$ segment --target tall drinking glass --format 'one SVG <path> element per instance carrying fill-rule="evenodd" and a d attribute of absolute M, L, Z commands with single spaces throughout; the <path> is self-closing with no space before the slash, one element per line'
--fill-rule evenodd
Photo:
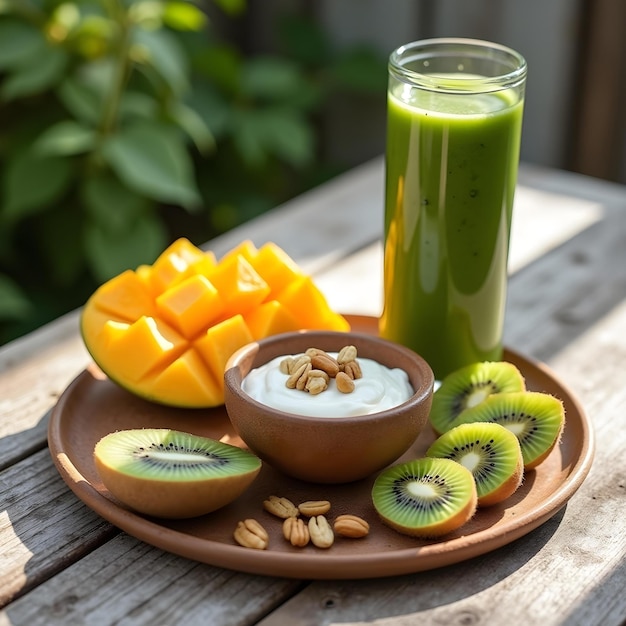
<path fill-rule="evenodd" d="M 501 359 L 507 280 L 507 264 L 512 208 L 518 168 L 526 72 L 526 63 L 520 54 L 499 44 L 467 39 L 431 39 L 404 45 L 390 55 L 389 69 L 386 174 L 384 274 L 384 308 L 380 323 L 380 335 L 412 348 L 429 362 L 438 380 L 461 366 L 477 361 Z"/>

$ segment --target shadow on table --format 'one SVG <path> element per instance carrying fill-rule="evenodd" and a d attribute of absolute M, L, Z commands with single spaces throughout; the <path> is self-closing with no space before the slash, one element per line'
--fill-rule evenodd
<path fill-rule="evenodd" d="M 0 483 L 0 514 L 7 512 L 9 523 L 1 532 L 3 541 L 9 548 L 0 555 L 0 607 L 24 594 L 45 580 L 69 558 L 89 552 L 99 546 L 116 532 L 110 524 L 85 507 L 66 486 L 53 464 L 47 445 L 47 427 L 51 411 L 47 411 L 33 428 L 15 435 L 8 435 L 0 439 L 1 463 L 3 468 Z M 73 527 L 80 526 L 82 535 L 68 533 L 65 537 L 58 530 L 68 525 L 63 518 L 70 516 L 80 519 Z M 62 505 L 65 499 L 72 500 L 68 505 Z"/>
<path fill-rule="evenodd" d="M 414 614 L 453 604 L 476 595 L 495 585 L 506 584 L 506 579 L 537 554 L 557 530 L 565 512 L 563 508 L 556 515 L 530 534 L 485 555 L 439 569 L 390 578 L 356 581 L 315 582 L 261 623 L 265 626 L 287 623 L 301 623 L 307 614 L 320 614 L 319 606 L 324 608 L 323 619 L 318 625 L 330 624 L 370 622 L 395 617 L 405 617 L 407 624 L 419 623 L 420 617 Z M 487 608 L 476 603 L 473 609 L 465 602 L 461 608 L 451 607 L 442 617 L 441 623 L 481 623 L 481 612 Z"/>

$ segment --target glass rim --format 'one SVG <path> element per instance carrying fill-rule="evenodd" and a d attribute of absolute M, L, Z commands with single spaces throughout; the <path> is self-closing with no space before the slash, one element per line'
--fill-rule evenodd
<path fill-rule="evenodd" d="M 388 71 L 396 78 L 414 86 L 440 92 L 459 93 L 498 91 L 522 85 L 526 77 L 527 69 L 526 60 L 520 53 L 505 45 L 485 40 L 466 38 L 432 38 L 407 43 L 397 48 L 389 55 Z M 447 49 L 445 56 L 451 57 L 458 56 L 463 52 L 470 53 L 470 57 L 487 61 L 498 61 L 505 65 L 507 60 L 512 69 L 492 76 L 471 76 L 447 77 L 443 81 L 439 75 L 413 70 L 406 66 L 407 62 L 429 57 L 436 49 Z M 488 55 L 489 50 L 492 54 Z"/>

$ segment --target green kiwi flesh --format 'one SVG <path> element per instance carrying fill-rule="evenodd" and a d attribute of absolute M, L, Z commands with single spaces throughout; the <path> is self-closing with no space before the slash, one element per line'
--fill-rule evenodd
<path fill-rule="evenodd" d="M 107 434 L 94 447 L 94 459 L 96 467 L 104 485 L 115 498 L 136 511 L 153 516 L 167 518 L 187 518 L 206 514 L 224 506 L 238 497 L 255 479 L 261 468 L 261 460 L 251 453 L 238 447 L 211 439 L 169 429 L 131 429 Z"/>
<path fill-rule="evenodd" d="M 528 392 L 503 393 L 491 396 L 479 405 L 465 410 L 455 419 L 455 425 L 474 422 L 495 422 L 505 427 L 518 437 L 526 469 L 532 469 L 544 460 L 558 441 L 565 423 L 565 414 L 563 404 L 558 398 L 546 393 L 526 391 Z"/>
<path fill-rule="evenodd" d="M 454 371 L 443 379 L 440 386 L 434 394 L 429 419 L 434 431 L 439 435 L 447 431 L 458 416 L 462 411 L 478 405 L 492 394 L 510 392 L 525 391 L 525 381 L 517 367 L 511 363 L 500 361 L 485 361 L 471 364 Z"/>
<path fill-rule="evenodd" d="M 521 447 L 516 436 L 501 424 L 486 422 L 478 422 L 459 425 L 440 436 L 427 451 L 425 455 L 450 459 L 459 463 L 472 472 L 476 483 L 479 507 L 491 505 L 501 502 L 509 497 L 518 489 L 522 482 L 524 469 Z"/>
<path fill-rule="evenodd" d="M 477 505 L 477 493 L 474 479 L 471 472 L 461 465 L 448 459 L 423 457 L 385 469 L 377 477 L 372 488 L 372 502 L 383 522 L 400 533 L 425 538 L 441 536 L 452 532 L 463 525 L 474 515 Z"/>

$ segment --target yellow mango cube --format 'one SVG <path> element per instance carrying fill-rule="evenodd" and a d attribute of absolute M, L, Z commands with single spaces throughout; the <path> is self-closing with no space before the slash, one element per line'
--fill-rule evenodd
<path fill-rule="evenodd" d="M 175 285 L 158 296 L 156 300 L 157 309 L 162 317 L 186 337 L 190 339 L 209 326 L 224 310 L 224 303 L 216 287 L 204 276 L 196 274 Z"/>
<path fill-rule="evenodd" d="M 283 304 L 276 300 L 271 300 L 260 305 L 256 308 L 250 311 L 244 318 L 254 340 L 276 334 L 298 330 L 301 327 L 299 321 Z"/>
<path fill-rule="evenodd" d="M 208 277 L 219 291 L 223 298 L 225 306 L 225 315 L 227 316 L 245 312 L 258 305 L 264 300 L 269 293 L 270 289 L 266 282 L 261 278 L 244 256 L 240 255 L 234 255 L 220 261 L 214 272 Z"/>

